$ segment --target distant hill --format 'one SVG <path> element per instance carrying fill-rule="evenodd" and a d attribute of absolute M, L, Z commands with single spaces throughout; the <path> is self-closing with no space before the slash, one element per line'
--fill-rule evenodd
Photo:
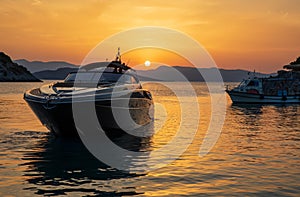
<path fill-rule="evenodd" d="M 167 66 L 161 66 L 156 69 L 150 70 L 138 70 L 137 72 L 140 77 L 141 75 L 141 78 L 145 77 L 149 78 L 167 81 L 182 81 L 182 78 L 174 73 L 174 70 L 172 73 L 172 69 L 174 68 L 178 71 L 183 75 L 185 76 L 188 81 L 198 81 L 202 82 L 205 81 L 202 76 L 201 73 L 212 74 L 212 76 L 217 68 L 200 68 L 200 74 L 197 68 L 192 67 L 176 66 L 172 68 Z M 245 70 L 233 70 L 219 69 L 219 70 L 224 82 L 239 82 L 246 78 L 248 78 L 249 71 Z M 270 75 L 261 73 L 256 73 L 257 76 L 265 77 Z M 214 79 L 210 80 L 214 82 Z"/>
<path fill-rule="evenodd" d="M 62 68 L 59 68 L 55 70 L 46 70 L 33 73 L 35 77 L 39 78 L 39 79 L 56 80 L 61 80 L 65 78 L 70 72 L 75 72 L 79 69 L 77 68 L 71 68 L 66 67 Z"/>
<path fill-rule="evenodd" d="M 18 82 L 16 81 L 25 82 L 27 81 L 32 82 L 39 82 L 40 80 L 34 76 L 24 67 L 18 64 L 13 62 L 9 56 L 2 52 L 0 52 L 0 81 L 3 82 Z"/>
<path fill-rule="evenodd" d="M 70 72 L 76 72 L 79 68 L 79 66 L 71 66 L 69 67 L 60 67 L 56 69 L 50 70 L 48 70 L 48 69 L 32 73 L 38 78 L 41 79 L 57 80 L 61 80 L 65 78 Z M 96 62 L 94 63 L 93 63 L 85 65 L 85 68 L 91 69 L 99 67 L 107 66 L 108 63 L 106 62 Z"/>
<path fill-rule="evenodd" d="M 61 68 L 78 68 L 78 65 L 75 65 L 67 62 L 61 61 L 51 61 L 47 62 L 39 61 L 30 61 L 23 59 L 18 59 L 20 60 L 15 60 L 14 62 L 22 65 L 28 69 L 31 73 L 33 73 L 46 70 L 55 70 Z"/>
<path fill-rule="evenodd" d="M 204 81 L 203 76 L 202 78 L 201 73 L 214 74 L 215 68 L 201 68 L 199 72 L 196 68 L 192 67 L 177 66 L 171 67 L 165 66 L 161 66 L 156 69 L 148 70 L 137 70 L 137 74 L 139 75 L 140 80 L 145 81 L 157 81 L 155 80 L 164 81 L 182 81 L 182 78 L 181 78 L 172 72 L 173 67 L 174 68 L 186 77 L 190 81 Z M 61 68 L 54 70 L 46 70 L 34 73 L 35 76 L 41 79 L 52 79 L 61 80 L 66 77 L 68 73 L 77 71 L 79 67 L 71 68 L 65 67 L 67 68 Z M 243 70 L 233 70 L 219 69 L 220 73 L 223 78 L 224 82 L 237 82 L 241 81 L 246 78 L 248 78 L 249 71 Z M 270 75 L 259 73 L 255 73 L 259 76 L 268 76 Z M 87 66 L 93 67 L 98 64 L 91 64 Z M 98 65 L 103 66 L 102 63 Z"/>

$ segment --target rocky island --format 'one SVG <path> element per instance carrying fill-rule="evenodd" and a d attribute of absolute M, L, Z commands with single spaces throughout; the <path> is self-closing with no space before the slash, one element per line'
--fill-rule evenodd
<path fill-rule="evenodd" d="M 34 76 L 24 67 L 18 64 L 13 62 L 9 56 L 2 52 L 0 52 L 0 82 L 38 82 L 42 81 L 38 79 Z"/>

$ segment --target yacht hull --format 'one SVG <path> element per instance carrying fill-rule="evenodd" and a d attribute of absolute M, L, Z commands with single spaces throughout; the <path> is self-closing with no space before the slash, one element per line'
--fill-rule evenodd
<path fill-rule="evenodd" d="M 146 96 L 141 98 L 141 96 L 138 98 L 130 98 L 126 106 L 126 102 L 124 102 L 124 98 L 104 99 L 97 99 L 90 101 L 75 101 L 76 106 L 82 106 L 82 107 L 94 105 L 95 106 L 95 110 L 99 123 L 103 130 L 110 132 L 111 131 L 122 130 L 118 123 L 115 119 L 114 114 L 123 114 L 129 111 L 129 113 L 133 121 L 138 125 L 145 125 L 151 122 L 150 112 L 148 111 L 152 108 L 153 103 L 152 99 Z M 66 101 L 58 100 L 49 100 L 49 98 L 43 97 L 36 97 L 28 92 L 24 94 L 24 98 L 32 110 L 41 122 L 46 127 L 57 136 L 77 136 L 78 134 L 77 128 L 74 120 L 74 116 L 73 111 L 74 103 L 70 99 Z M 91 116 L 91 114 L 83 114 L 87 117 Z M 81 111 L 76 110 L 78 114 Z M 131 129 L 130 126 L 125 129 Z"/>
<path fill-rule="evenodd" d="M 249 93 L 241 92 L 230 90 L 226 90 L 226 91 L 230 97 L 233 103 L 263 103 L 261 104 L 268 103 L 280 104 L 289 103 L 300 103 L 300 95 L 288 96 L 271 96 L 267 95 L 253 94 Z"/>

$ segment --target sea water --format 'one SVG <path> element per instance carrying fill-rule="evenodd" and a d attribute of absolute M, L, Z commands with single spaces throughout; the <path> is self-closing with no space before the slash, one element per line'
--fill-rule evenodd
<path fill-rule="evenodd" d="M 211 104 L 210 95 L 205 83 L 192 83 L 196 93 L 196 97 L 199 107 L 200 116 L 195 136 L 185 136 L 188 138 L 192 137 L 192 142 L 185 151 L 167 165 L 153 170 L 138 173 L 116 169 L 97 159 L 86 149 L 79 139 L 63 139 L 54 137 L 38 120 L 23 99 L 23 93 L 30 88 L 37 87 L 42 83 L 0 83 L 0 196 L 59 196 L 63 195 L 78 196 L 129 196 L 133 195 L 144 196 L 269 196 L 298 196 L 300 191 L 300 105 L 233 105 L 227 95 L 226 115 L 224 124 L 217 142 L 208 154 L 199 157 L 199 149 L 202 144 L 211 119 Z M 149 152 L 148 157 L 152 157 L 152 152 L 166 145 L 175 137 L 181 122 L 181 106 L 175 94 L 165 86 L 154 83 L 144 83 L 144 87 L 151 91 L 157 108 L 154 119 L 159 130 L 150 139 L 128 146 L 139 146 L 135 151 Z M 180 90 L 185 91 L 187 84 L 182 82 L 170 82 Z M 191 101 L 187 106 L 198 111 L 197 105 Z M 130 143 L 121 137 L 118 143 Z M 165 160 L 169 155 L 161 155 L 161 159 Z M 132 164 L 143 162 L 137 158 Z M 193 119 L 192 114 L 185 118 Z"/>

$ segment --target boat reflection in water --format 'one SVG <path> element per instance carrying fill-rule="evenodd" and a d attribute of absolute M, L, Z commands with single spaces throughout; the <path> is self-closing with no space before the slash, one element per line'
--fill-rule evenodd
<path fill-rule="evenodd" d="M 282 131 L 278 133 L 285 135 L 282 139 L 293 138 L 293 135 L 298 135 L 297 130 L 300 127 L 298 119 L 299 109 L 300 104 L 250 104 L 234 103 L 229 107 L 231 109 L 227 110 L 229 115 L 233 117 L 232 119 L 237 130 L 241 132 L 241 135 L 246 133 L 250 136 L 254 135 L 261 135 L 275 131 Z M 274 135 L 270 137 L 274 137 Z"/>
<path fill-rule="evenodd" d="M 56 138 L 49 134 L 45 139 L 41 140 L 35 147 L 35 149 L 40 148 L 41 151 L 29 152 L 24 155 L 23 160 L 27 160 L 31 161 L 21 164 L 27 167 L 23 175 L 30 185 L 26 190 L 34 191 L 36 194 L 43 195 L 65 195 L 70 194 L 74 195 L 78 192 L 78 196 L 87 195 L 99 195 L 112 196 L 135 195 L 141 194 L 133 186 L 126 188 L 123 182 L 134 181 L 137 183 L 137 188 L 139 183 L 138 179 L 145 174 L 137 174 L 123 171 L 112 168 L 106 165 L 94 157 L 85 147 L 79 138 L 74 139 L 68 138 Z M 110 136 L 113 142 L 128 150 L 135 151 L 143 151 L 149 149 L 151 142 L 151 138 L 142 138 L 126 134 L 117 137 L 115 136 Z M 139 158 L 124 158 L 134 166 L 143 160 L 139 161 Z"/>

